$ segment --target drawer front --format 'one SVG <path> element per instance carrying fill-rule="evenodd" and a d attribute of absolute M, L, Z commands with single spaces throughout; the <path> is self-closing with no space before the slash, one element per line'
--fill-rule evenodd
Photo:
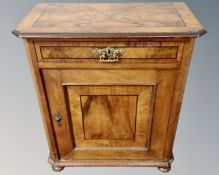
<path fill-rule="evenodd" d="M 124 53 L 118 55 L 119 62 L 135 62 L 133 63 L 153 61 L 158 62 L 180 62 L 181 55 L 183 46 L 183 42 L 36 42 L 35 45 L 36 50 L 38 59 L 38 61 L 43 62 L 43 61 L 48 62 L 81 62 L 79 63 L 98 62 L 101 55 L 95 54 L 94 49 L 101 49 L 99 50 L 105 49 L 109 47 L 118 50 L 123 49 Z"/>
<path fill-rule="evenodd" d="M 87 70 L 53 70 L 47 69 L 42 71 L 42 75 L 44 80 L 52 122 L 58 147 L 59 154 L 63 160 L 82 159 L 89 159 L 98 160 L 96 159 L 125 160 L 130 159 L 134 160 L 139 159 L 162 159 L 163 149 L 170 110 L 173 97 L 174 86 L 177 74 L 177 70 Z"/>

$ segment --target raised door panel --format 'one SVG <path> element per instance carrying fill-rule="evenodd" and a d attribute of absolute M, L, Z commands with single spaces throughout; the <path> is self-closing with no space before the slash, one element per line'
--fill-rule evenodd
<path fill-rule="evenodd" d="M 162 158 L 167 126 L 172 102 L 175 81 L 177 72 L 174 70 L 84 70 L 47 70 L 42 70 L 48 102 L 50 109 L 54 132 L 61 160 L 68 160 L 73 159 L 77 160 L 86 159 L 160 159 Z M 55 117 L 58 112 L 61 117 L 61 124 L 56 123 Z"/>
<path fill-rule="evenodd" d="M 102 149 L 107 150 L 118 149 L 122 150 L 137 149 L 148 149 L 149 143 L 149 135 L 147 135 L 150 131 L 151 122 L 151 117 L 150 113 L 153 106 L 152 96 L 153 92 L 153 88 L 150 86 L 132 86 L 122 85 L 118 86 L 114 85 L 95 85 L 91 86 L 87 85 L 82 85 L 80 86 L 71 86 L 67 87 L 69 103 L 72 119 L 73 129 L 75 141 L 75 149 L 80 150 L 98 150 Z"/>

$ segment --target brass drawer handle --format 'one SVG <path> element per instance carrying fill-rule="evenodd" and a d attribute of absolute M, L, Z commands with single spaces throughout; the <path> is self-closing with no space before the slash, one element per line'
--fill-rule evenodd
<path fill-rule="evenodd" d="M 56 113 L 54 119 L 55 117 L 55 121 L 58 126 L 61 126 L 61 121 L 62 117 L 61 117 L 59 112 Z"/>
<path fill-rule="evenodd" d="M 102 62 L 118 62 L 119 60 L 119 55 L 122 55 L 126 52 L 122 49 L 116 49 L 108 47 L 104 49 L 99 49 L 97 48 L 93 50 L 95 51 L 93 51 L 96 55 L 100 55 L 99 61 Z"/>

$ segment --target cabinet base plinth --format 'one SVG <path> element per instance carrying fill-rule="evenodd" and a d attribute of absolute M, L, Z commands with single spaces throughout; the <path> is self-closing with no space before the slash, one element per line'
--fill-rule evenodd
<path fill-rule="evenodd" d="M 173 158 L 168 161 L 156 160 L 112 160 L 114 161 L 110 160 L 77 160 L 71 159 L 73 160 L 56 160 L 58 161 L 53 160 L 51 156 L 50 156 L 48 160 L 49 164 L 51 165 L 53 170 L 57 172 L 61 171 L 66 167 L 157 167 L 160 171 L 165 172 L 169 172 L 171 169 L 171 163 L 173 162 Z"/>

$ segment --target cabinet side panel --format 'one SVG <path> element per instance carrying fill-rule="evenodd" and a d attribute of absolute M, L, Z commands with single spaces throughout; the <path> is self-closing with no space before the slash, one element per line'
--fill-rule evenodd
<path fill-rule="evenodd" d="M 172 157 L 172 150 L 174 142 L 175 135 L 181 107 L 186 81 L 190 63 L 195 40 L 194 38 L 191 39 L 185 42 L 181 61 L 180 67 L 177 78 L 176 84 L 175 86 L 174 97 L 173 99 L 171 112 L 168 124 L 168 127 L 166 135 L 166 139 L 164 147 L 164 158 L 165 160 L 169 160 L 174 157 Z"/>
<path fill-rule="evenodd" d="M 47 103 L 46 97 L 43 85 L 43 82 L 41 77 L 40 70 L 37 63 L 37 59 L 33 42 L 31 40 L 26 39 L 24 42 L 25 47 L 28 58 L 30 69 L 31 67 L 32 78 L 33 78 L 36 91 L 40 108 L 44 126 L 46 132 L 48 144 L 49 144 L 50 153 L 53 160 L 58 160 L 59 158 L 58 152 L 57 151 L 56 142 L 54 137 L 53 130 L 50 119 L 50 116 Z"/>

